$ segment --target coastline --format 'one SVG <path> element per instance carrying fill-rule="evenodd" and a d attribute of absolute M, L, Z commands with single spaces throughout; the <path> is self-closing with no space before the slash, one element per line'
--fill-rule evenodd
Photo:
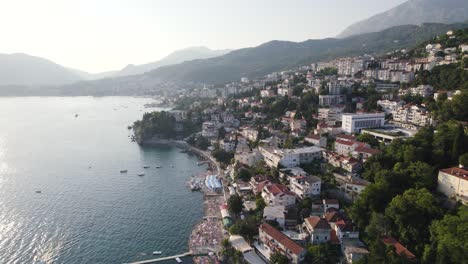
<path fill-rule="evenodd" d="M 217 253 L 221 251 L 221 241 L 226 237 L 227 232 L 224 228 L 222 221 L 221 213 L 219 208 L 226 203 L 224 192 L 224 187 L 221 193 L 210 190 L 204 186 L 199 190 L 203 195 L 203 216 L 198 223 L 193 226 L 188 242 L 189 250 L 192 254 L 194 263 L 210 263 L 212 260 L 217 261 L 216 256 L 206 256 L 212 252 Z M 220 180 L 224 183 L 224 173 L 221 169 L 218 163 L 211 154 L 188 144 L 187 142 L 179 140 L 163 139 L 152 139 L 154 140 L 142 142 L 141 146 L 148 146 L 152 147 L 163 146 L 174 146 L 185 150 L 196 155 L 200 161 L 204 161 L 208 163 L 207 173 L 197 176 L 198 178 L 203 179 L 209 174 L 216 174 Z"/>

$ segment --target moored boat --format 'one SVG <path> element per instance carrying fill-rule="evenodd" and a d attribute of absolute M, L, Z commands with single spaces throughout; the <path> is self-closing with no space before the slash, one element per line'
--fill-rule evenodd
<path fill-rule="evenodd" d="M 127 173 L 129 171 L 125 169 L 126 170 L 120 170 L 120 173 Z"/>
<path fill-rule="evenodd" d="M 155 251 L 154 250 L 153 255 L 161 255 L 162 253 L 162 251 Z"/>

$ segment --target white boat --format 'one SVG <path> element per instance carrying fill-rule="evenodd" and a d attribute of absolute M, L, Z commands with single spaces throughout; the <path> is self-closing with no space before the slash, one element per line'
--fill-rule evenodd
<path fill-rule="evenodd" d="M 155 251 L 154 250 L 153 255 L 161 255 L 162 253 L 162 251 Z"/>
<path fill-rule="evenodd" d="M 120 170 L 120 173 L 125 173 L 129 172 L 125 169 L 126 170 Z"/>
<path fill-rule="evenodd" d="M 144 176 L 146 174 L 142 172 L 136 175 L 140 176 Z"/>
<path fill-rule="evenodd" d="M 182 260 L 178 257 L 174 259 L 179 263 L 182 263 Z"/>

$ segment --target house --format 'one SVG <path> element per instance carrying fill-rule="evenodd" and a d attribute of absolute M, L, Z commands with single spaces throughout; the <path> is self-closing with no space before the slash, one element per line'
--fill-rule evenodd
<path fill-rule="evenodd" d="M 318 119 L 322 120 L 333 121 L 341 121 L 343 110 L 344 112 L 345 106 L 343 105 L 337 105 L 327 108 L 319 108 L 318 111 Z"/>
<path fill-rule="evenodd" d="M 342 213 L 338 211 L 333 209 L 334 210 L 330 210 L 324 214 L 324 219 L 328 222 L 335 233 L 340 244 L 343 239 L 359 239 L 359 233 L 354 225 L 351 220 Z"/>
<path fill-rule="evenodd" d="M 327 106 L 340 105 L 345 103 L 346 97 L 345 95 L 319 95 L 319 105 L 322 106 Z"/>
<path fill-rule="evenodd" d="M 257 129 L 252 128 L 248 127 L 244 127 L 246 128 L 242 128 L 241 135 L 245 138 L 249 140 L 254 142 L 257 141 L 259 133 Z"/>
<path fill-rule="evenodd" d="M 331 165 L 335 167 L 340 168 L 350 173 L 355 173 L 359 172 L 362 168 L 362 165 L 359 160 L 358 160 L 353 157 L 346 156 L 335 153 L 336 152 L 325 151 L 324 154 L 324 159 Z"/>
<path fill-rule="evenodd" d="M 437 190 L 442 193 L 451 198 L 455 198 L 456 200 L 460 200 L 465 203 L 468 203 L 468 171 L 464 168 L 451 167 L 453 168 L 448 168 L 440 170 L 438 174 L 438 183 Z"/>
<path fill-rule="evenodd" d="M 370 253 L 363 243 L 358 239 L 343 239 L 342 243 L 341 244 L 341 250 L 347 263 L 351 264 L 357 262 L 365 256 L 369 254 L 371 254 Z"/>
<path fill-rule="evenodd" d="M 267 206 L 264 208 L 263 215 L 263 219 L 267 221 L 276 221 L 279 225 L 280 227 L 284 229 L 285 227 L 285 215 L 286 211 L 285 206 Z"/>
<path fill-rule="evenodd" d="M 394 247 L 395 251 L 396 254 L 407 259 L 411 261 L 415 261 L 416 260 L 416 256 L 405 247 L 401 244 L 394 238 L 390 236 L 385 236 L 381 238 L 381 241 L 386 245 L 390 245 Z"/>
<path fill-rule="evenodd" d="M 261 195 L 267 204 L 273 206 L 277 205 L 284 206 L 290 206 L 295 204 L 296 199 L 295 194 L 290 191 L 284 186 L 280 184 L 275 183 L 271 183 L 269 182 L 264 185 Z"/>
<path fill-rule="evenodd" d="M 332 208 L 339 209 L 339 204 L 338 200 L 334 199 L 324 199 L 322 200 L 324 212 L 328 212 L 326 211 Z"/>
<path fill-rule="evenodd" d="M 370 182 L 361 178 L 351 176 L 347 176 L 335 173 L 333 174 L 335 179 L 335 180 L 339 185 L 341 190 L 352 197 L 350 197 L 351 199 L 356 196 L 357 196 L 362 193 L 362 192 L 366 187 L 370 185 Z"/>
<path fill-rule="evenodd" d="M 319 135 L 317 134 L 310 134 L 304 138 L 304 142 L 305 141 L 318 147 L 325 148 L 327 145 L 327 138 Z"/>
<path fill-rule="evenodd" d="M 233 152 L 235 150 L 236 146 L 236 142 L 233 140 L 223 139 L 219 141 L 219 145 L 220 149 L 222 149 L 227 152 Z"/>
<path fill-rule="evenodd" d="M 304 260 L 307 250 L 295 242 L 287 236 L 267 223 L 263 223 L 259 228 L 259 238 L 260 244 L 257 248 L 260 252 L 266 259 L 270 259 L 270 257 L 273 253 L 278 252 L 284 255 L 289 259 L 291 263 L 295 264 L 302 263 Z"/>
<path fill-rule="evenodd" d="M 250 150 L 240 151 L 236 151 L 234 157 L 236 163 L 242 164 L 246 165 L 250 167 L 256 164 L 262 160 L 263 158 L 259 150 L 255 149 L 251 151 Z"/>
<path fill-rule="evenodd" d="M 296 194 L 299 198 L 303 199 L 307 197 L 311 197 L 320 195 L 321 189 L 321 179 L 315 176 L 291 176 L 293 177 L 289 177 L 289 184 L 291 191 L 292 192 Z"/>
<path fill-rule="evenodd" d="M 398 101 L 382 100 L 378 100 L 377 103 L 377 105 L 381 107 L 383 111 L 387 114 L 389 114 L 393 113 L 393 111 L 404 104 L 404 101 Z"/>
<path fill-rule="evenodd" d="M 206 138 L 214 138 L 218 137 L 218 131 L 219 133 L 218 127 L 214 122 L 210 122 L 206 121 L 207 122 L 203 122 L 202 127 L 202 136 Z"/>
<path fill-rule="evenodd" d="M 376 128 L 384 126 L 385 117 L 385 113 L 359 113 L 355 114 L 342 114 L 342 130 L 347 133 L 351 133 L 360 132 L 361 129 L 366 128 Z"/>
<path fill-rule="evenodd" d="M 310 242 L 313 244 L 319 244 L 326 243 L 330 240 L 331 236 L 331 228 L 329 224 L 326 220 L 326 219 L 316 216 L 312 216 L 305 219 L 304 220 L 304 224 L 303 226 L 305 230 L 306 230 L 310 237 Z"/>

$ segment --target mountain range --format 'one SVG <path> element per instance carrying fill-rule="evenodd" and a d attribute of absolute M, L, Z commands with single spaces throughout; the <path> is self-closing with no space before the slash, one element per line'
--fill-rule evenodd
<path fill-rule="evenodd" d="M 51 85 L 61 85 L 73 83 L 79 81 L 134 75 L 138 75 L 156 69 L 160 67 L 184 62 L 196 59 L 205 59 L 223 55 L 231 51 L 229 50 L 212 50 L 206 47 L 192 47 L 175 51 L 162 59 L 158 61 L 140 65 L 128 65 L 119 71 L 115 71 L 93 74 L 78 70 L 64 67 L 46 59 L 25 54 L 20 53 L 8 54 L 0 54 L 0 85 L 36 86 Z"/>
<path fill-rule="evenodd" d="M 353 24 L 348 27 L 336 37 L 343 38 L 360 34 L 380 31 L 390 27 L 402 25 L 419 25 L 423 23 L 443 23 L 447 24 L 465 21 L 468 20 L 468 0 L 409 0 L 389 10 Z"/>

